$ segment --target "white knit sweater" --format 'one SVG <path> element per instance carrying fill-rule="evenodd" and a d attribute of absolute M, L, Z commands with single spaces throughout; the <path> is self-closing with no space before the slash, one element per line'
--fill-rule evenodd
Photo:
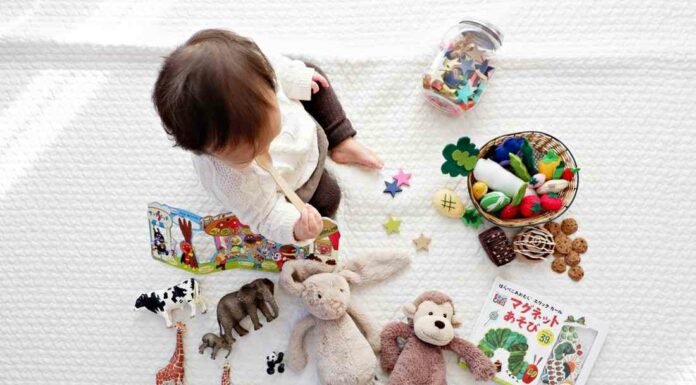
<path fill-rule="evenodd" d="M 299 219 L 300 214 L 292 204 L 288 203 L 270 175 L 253 162 L 244 169 L 232 169 L 210 155 L 193 155 L 193 163 L 203 187 L 244 223 L 250 226 L 252 230 L 276 242 L 287 244 L 296 243 L 293 232 L 294 223 Z M 311 96 L 311 80 L 314 70 L 305 66 L 303 62 L 291 59 L 268 50 L 264 51 L 275 71 L 277 79 L 277 95 L 282 124 L 281 133 L 271 142 L 270 151 L 274 165 L 292 188 L 297 189 L 305 183 L 316 169 L 319 155 L 315 122 L 304 109 L 299 100 L 309 100 Z"/>

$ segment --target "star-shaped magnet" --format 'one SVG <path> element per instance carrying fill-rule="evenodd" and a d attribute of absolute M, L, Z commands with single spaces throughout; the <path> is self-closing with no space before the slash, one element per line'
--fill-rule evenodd
<path fill-rule="evenodd" d="M 390 194 L 394 198 L 397 193 L 402 192 L 402 190 L 398 185 L 397 181 L 395 180 L 391 182 L 384 181 L 386 187 L 384 191 L 382 192 Z"/>
<path fill-rule="evenodd" d="M 473 91 L 469 83 L 467 82 L 465 86 L 461 87 L 458 88 L 457 93 L 457 99 L 461 102 L 466 102 L 468 99 L 473 93 Z"/>
<path fill-rule="evenodd" d="M 424 250 L 425 251 L 429 251 L 430 244 L 431 242 L 431 238 L 426 236 L 422 233 L 421 233 L 419 237 L 418 237 L 414 239 L 413 240 L 414 245 L 415 243 L 416 251 Z"/>
<path fill-rule="evenodd" d="M 393 176 L 394 180 L 397 184 L 397 186 L 404 186 L 402 185 L 410 186 L 410 179 L 413 175 L 410 173 L 404 173 L 404 172 L 402 168 L 400 168 L 398 173 L 397 174 Z"/>
<path fill-rule="evenodd" d="M 383 224 L 385 228 L 388 235 L 391 234 L 399 233 L 400 229 L 401 220 L 399 220 L 395 219 L 392 215 L 389 215 L 388 221 Z"/>

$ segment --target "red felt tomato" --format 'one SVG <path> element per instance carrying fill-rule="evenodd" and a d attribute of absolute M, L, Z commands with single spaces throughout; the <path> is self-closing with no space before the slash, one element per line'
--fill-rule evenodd
<path fill-rule="evenodd" d="M 542 212 L 542 207 L 540 199 L 537 196 L 531 195 L 524 197 L 521 202 L 519 206 L 520 212 L 524 217 L 531 217 L 537 215 Z"/>
<path fill-rule="evenodd" d="M 563 206 L 563 201 L 554 194 L 550 193 L 542 196 L 540 200 L 541 205 L 543 209 L 550 211 L 556 211 L 560 210 Z"/>
<path fill-rule="evenodd" d="M 499 216 L 502 219 L 506 220 L 513 219 L 517 217 L 519 212 L 519 206 L 511 205 L 513 204 L 508 204 L 500 211 Z"/>
<path fill-rule="evenodd" d="M 577 172 L 580 170 L 576 168 L 570 168 L 566 167 L 563 172 L 561 176 L 561 179 L 566 179 L 564 180 L 572 181 L 572 180 Z"/>

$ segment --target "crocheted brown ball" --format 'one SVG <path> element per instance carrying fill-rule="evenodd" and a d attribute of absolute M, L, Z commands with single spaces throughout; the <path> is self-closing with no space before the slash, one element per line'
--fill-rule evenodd
<path fill-rule="evenodd" d="M 564 219 L 561 223 L 561 231 L 567 235 L 570 235 L 574 233 L 578 230 L 578 225 L 576 220 L 572 218 L 566 218 L 568 219 Z"/>
<path fill-rule="evenodd" d="M 558 273 L 564 273 L 566 270 L 566 265 L 563 258 L 556 258 L 552 263 L 551 268 L 552 266 L 552 270 Z"/>
<path fill-rule="evenodd" d="M 566 237 L 561 238 L 557 237 L 556 236 L 555 245 L 555 251 L 560 254 L 566 255 L 567 254 L 571 251 L 572 242 Z"/>
<path fill-rule="evenodd" d="M 582 267 L 578 265 L 579 266 L 575 266 L 571 267 L 568 271 L 568 274 L 572 280 L 577 281 L 581 280 L 584 276 L 584 271 Z"/>
<path fill-rule="evenodd" d="M 569 266 L 578 266 L 581 261 L 580 255 L 575 251 L 570 251 L 564 258 L 565 263 Z"/>
<path fill-rule="evenodd" d="M 545 229 L 555 236 L 560 233 L 561 233 L 561 226 L 556 222 L 549 222 L 544 225 Z"/>
<path fill-rule="evenodd" d="M 582 254 L 586 252 L 588 248 L 588 244 L 584 238 L 578 237 L 572 241 L 572 246 L 571 244 L 572 249 L 580 254 Z"/>

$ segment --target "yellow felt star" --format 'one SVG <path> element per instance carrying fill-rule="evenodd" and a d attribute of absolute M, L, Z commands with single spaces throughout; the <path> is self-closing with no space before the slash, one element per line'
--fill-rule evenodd
<path fill-rule="evenodd" d="M 385 228 L 388 235 L 391 234 L 399 233 L 399 229 L 401 222 L 401 220 L 396 220 L 393 216 L 389 215 L 389 219 L 383 225 Z"/>
<path fill-rule="evenodd" d="M 422 232 L 419 237 L 414 239 L 413 240 L 414 243 L 416 248 L 416 251 L 424 250 L 425 251 L 429 251 L 430 244 L 431 242 L 431 238 L 427 237 Z"/>

